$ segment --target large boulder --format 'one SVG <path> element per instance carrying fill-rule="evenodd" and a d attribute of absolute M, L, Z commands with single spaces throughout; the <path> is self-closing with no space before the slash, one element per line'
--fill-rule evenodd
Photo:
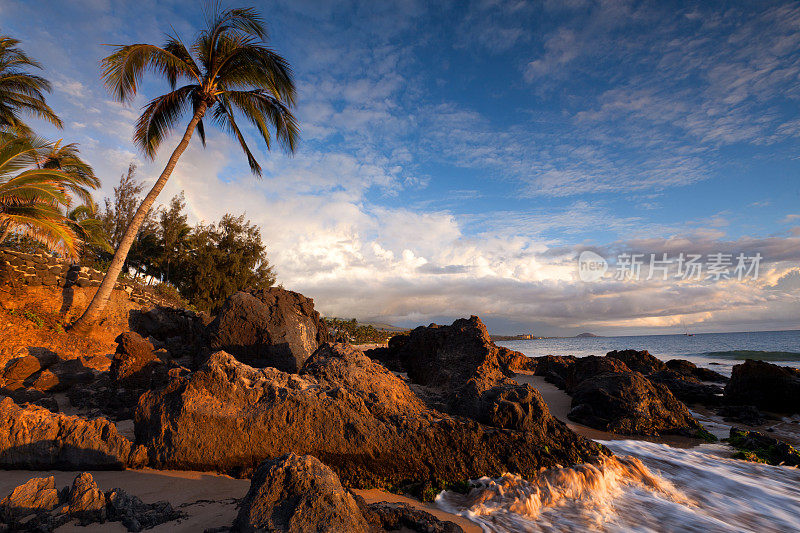
<path fill-rule="evenodd" d="M 575 356 L 558 356 L 549 355 L 535 358 L 534 374 L 538 376 L 543 376 L 547 382 L 551 383 L 561 389 L 565 389 L 567 379 L 569 376 L 571 367 L 576 361 Z"/>
<path fill-rule="evenodd" d="M 572 395 L 572 408 L 568 415 L 571 420 L 601 430 L 630 435 L 643 435 L 680 434 L 690 436 L 700 436 L 704 434 L 702 427 L 691 415 L 685 406 L 673 396 L 665 386 L 652 383 L 638 372 L 607 372 L 585 379 L 578 384 Z"/>
<path fill-rule="evenodd" d="M 646 350 L 639 351 L 630 349 L 619 351 L 615 350 L 607 353 L 607 357 L 620 360 L 625 363 L 629 369 L 646 375 L 665 369 L 665 363 L 653 356 Z"/>
<path fill-rule="evenodd" d="M 720 385 L 708 384 L 701 381 L 692 374 L 682 373 L 666 368 L 657 372 L 648 375 L 648 379 L 654 383 L 659 383 L 667 387 L 673 394 L 677 398 L 681 401 L 687 403 L 698 403 L 709 406 L 712 405 L 718 405 L 721 401 L 724 388 Z"/>
<path fill-rule="evenodd" d="M 782 465 L 800 467 L 800 452 L 791 445 L 759 432 L 743 430 L 735 427 L 731 427 L 728 441 L 730 445 L 736 449 L 735 458 L 776 465 Z"/>
<path fill-rule="evenodd" d="M 291 533 L 302 533 L 310 531 L 336 533 L 340 532 L 367 533 L 369 528 L 355 500 L 342 486 L 339 479 L 332 470 L 310 455 L 300 456 L 288 454 L 273 460 L 264 462 L 258 469 L 252 479 L 250 489 L 242 501 L 238 515 L 234 523 L 233 530 L 239 532 L 276 531 Z"/>
<path fill-rule="evenodd" d="M 728 378 L 710 369 L 698 367 L 690 361 L 678 359 L 673 359 L 666 362 L 667 369 L 674 371 L 685 376 L 690 376 L 702 381 L 726 383 L 728 382 Z"/>
<path fill-rule="evenodd" d="M 188 376 L 174 376 L 163 390 L 146 392 L 140 399 L 135 418 L 137 441 L 147 445 L 153 464 L 165 468 L 220 471 L 238 474 L 251 473 L 262 460 L 287 454 L 314 455 L 333 469 L 346 484 L 359 487 L 402 486 L 433 481 L 452 482 L 510 471 L 532 476 L 540 467 L 589 461 L 596 455 L 607 453 L 603 447 L 572 433 L 565 425 L 552 417 L 541 401 L 540 423 L 528 431 L 500 430 L 467 419 L 454 417 L 428 408 L 401 379 L 351 346 L 325 344 L 310 358 L 298 376 L 271 368 L 257 369 L 243 364 L 226 352 L 213 353 L 202 367 Z"/>
<path fill-rule="evenodd" d="M 468 319 L 459 319 L 449 326 L 440 326 L 433 324 L 427 327 L 419 327 L 398 338 L 391 350 L 413 382 L 434 391 L 430 404 L 440 406 L 450 414 L 466 416 L 485 424 L 507 429 L 529 429 L 547 419 L 540 414 L 547 409 L 538 392 L 528 386 L 520 386 L 512 378 L 516 370 L 529 365 L 524 355 L 496 345 L 492 341 L 485 326 L 476 315 Z"/>
<path fill-rule="evenodd" d="M 599 374 L 610 372 L 630 372 L 628 366 L 621 360 L 617 358 L 590 356 L 575 359 L 574 363 L 570 365 L 566 371 L 565 390 L 568 394 L 573 394 L 578 385 L 586 379 L 591 378 Z"/>
<path fill-rule="evenodd" d="M 103 418 L 89 420 L 78 417 L 54 413 L 45 408 L 34 406 L 20 407 L 9 397 L 0 401 L 0 467 L 18 469 L 120 469 L 126 466 L 143 466 L 147 456 L 143 448 L 133 446 L 130 441 L 118 433 L 114 424 Z"/>
<path fill-rule="evenodd" d="M 248 293 L 240 291 L 228 298 L 214 320 L 208 326 L 208 336 L 213 349 L 226 351 L 248 365 L 263 367 L 270 366 L 286 372 L 298 372 L 307 358 L 323 343 L 329 339 L 327 329 L 314 309 L 313 300 L 297 293 L 279 288 L 269 288 Z"/>
<path fill-rule="evenodd" d="M 205 342 L 206 329 L 212 319 L 208 314 L 184 309 L 161 306 L 157 306 L 150 309 L 141 311 L 133 310 L 130 314 L 130 329 L 143 337 L 155 339 L 162 346 L 166 348 L 173 357 L 180 357 L 193 354 L 201 350 Z"/>
<path fill-rule="evenodd" d="M 55 478 L 51 476 L 46 478 L 33 478 L 24 484 L 17 487 L 7 496 L 0 501 L 0 522 L 12 522 L 31 514 L 47 512 L 58 506 L 60 501 L 59 492 L 55 487 Z"/>
<path fill-rule="evenodd" d="M 732 404 L 743 404 L 754 405 L 765 410 L 783 413 L 795 413 L 800 412 L 800 369 L 780 366 L 765 362 L 747 359 L 744 364 L 734 365 L 731 378 L 724 390 L 725 402 Z"/>
<path fill-rule="evenodd" d="M 121 334 L 116 338 L 117 348 L 110 367 L 111 378 L 115 381 L 117 386 L 137 389 L 145 389 L 155 386 L 162 385 L 166 375 L 166 368 L 164 364 L 154 352 L 153 344 L 137 333 L 129 331 Z"/>
<path fill-rule="evenodd" d="M 75 478 L 68 494 L 68 512 L 70 516 L 77 519 L 80 523 L 85 524 L 104 521 L 106 517 L 106 502 L 105 495 L 99 489 L 92 476 L 89 472 L 83 472 Z"/>

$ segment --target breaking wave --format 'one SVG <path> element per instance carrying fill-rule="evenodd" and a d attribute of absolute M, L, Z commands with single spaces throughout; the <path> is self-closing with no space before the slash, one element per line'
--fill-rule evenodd
<path fill-rule="evenodd" d="M 718 455 L 724 448 L 719 445 L 708 445 L 690 450 L 642 441 L 611 441 L 603 443 L 618 455 L 596 464 L 543 470 L 535 479 L 529 480 L 508 473 L 496 479 L 485 477 L 475 481 L 469 494 L 442 492 L 435 501 L 441 509 L 467 517 L 488 532 L 623 531 L 698 531 L 721 532 L 748 531 L 800 531 L 800 469 L 769 466 L 724 458 Z"/>

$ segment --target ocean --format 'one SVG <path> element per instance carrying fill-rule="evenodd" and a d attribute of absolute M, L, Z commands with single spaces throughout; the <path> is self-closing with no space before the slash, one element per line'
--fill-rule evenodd
<path fill-rule="evenodd" d="M 547 355 L 605 355 L 608 351 L 628 349 L 646 350 L 663 361 L 677 358 L 691 361 L 699 366 L 710 368 L 729 376 L 732 366 L 748 359 L 758 359 L 785 366 L 800 366 L 800 330 L 777 331 L 725 333 L 709 333 L 690 335 L 662 335 L 542 339 L 502 341 L 496 343 L 531 357 Z"/>

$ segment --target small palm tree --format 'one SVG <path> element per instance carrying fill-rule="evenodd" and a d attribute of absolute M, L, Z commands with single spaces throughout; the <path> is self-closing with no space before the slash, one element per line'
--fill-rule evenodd
<path fill-rule="evenodd" d="M 237 112 L 254 126 L 269 149 L 273 136 L 285 151 L 293 152 L 298 138 L 298 125 L 290 109 L 294 105 L 295 89 L 291 70 L 285 59 L 266 46 L 267 36 L 263 21 L 256 11 L 250 8 L 221 10 L 215 8 L 211 14 L 207 28 L 199 34 L 189 50 L 177 37 L 168 36 L 164 45 L 138 44 L 120 46 L 103 61 L 105 83 L 118 101 L 130 102 L 136 94 L 143 74 L 150 71 L 165 78 L 172 90 L 154 99 L 144 109 L 135 127 L 134 142 L 152 159 L 162 142 L 175 128 L 186 111 L 191 111 L 191 118 L 179 143 L 172 153 L 162 173 L 139 207 L 124 235 L 101 285 L 84 313 L 72 327 L 79 331 L 87 331 L 101 314 L 107 303 L 140 225 L 166 183 L 195 131 L 205 146 L 204 118 L 208 112 L 213 122 L 236 139 L 247 158 L 251 171 L 258 176 L 262 170 L 248 146 L 235 118 Z M 186 85 L 178 87 L 178 81 L 187 81 Z"/>
<path fill-rule="evenodd" d="M 102 222 L 98 217 L 98 209 L 96 204 L 90 199 L 89 203 L 85 203 L 69 209 L 66 215 L 67 222 L 69 226 L 81 242 L 80 249 L 82 258 L 87 249 L 89 249 L 95 252 L 104 252 L 110 254 L 114 252 L 108 241 Z"/>
<path fill-rule="evenodd" d="M 41 65 L 29 57 L 18 47 L 19 41 L 6 36 L 0 36 L 0 131 L 13 131 L 22 135 L 30 134 L 32 130 L 19 118 L 22 113 L 46 120 L 60 128 L 62 125 L 61 121 L 51 108 L 46 104 L 44 94 L 51 90 L 49 82 L 41 77 L 30 73 L 29 68 L 42 69 Z"/>
<path fill-rule="evenodd" d="M 35 139 L 18 137 L 7 133 L 0 133 L 0 245 L 13 233 L 21 237 L 29 237 L 50 248 L 72 256 L 76 255 L 77 237 L 66 221 L 61 209 L 67 209 L 72 201 L 68 192 L 72 185 L 70 176 L 62 170 L 41 168 L 38 164 L 47 145 Z"/>

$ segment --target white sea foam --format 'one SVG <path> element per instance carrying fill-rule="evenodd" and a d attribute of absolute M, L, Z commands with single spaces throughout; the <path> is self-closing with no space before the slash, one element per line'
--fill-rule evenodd
<path fill-rule="evenodd" d="M 800 531 L 800 469 L 763 465 L 719 457 L 720 445 L 707 445 L 692 449 L 675 448 L 662 444 L 628 440 L 603 442 L 618 455 L 595 466 L 587 465 L 543 470 L 536 479 L 528 480 L 509 474 L 496 479 L 483 478 L 474 482 L 474 488 L 466 495 L 443 491 L 436 502 L 442 509 L 468 517 L 489 532 L 622 531 L 661 532 L 695 531 L 702 532 L 773 532 Z"/>

